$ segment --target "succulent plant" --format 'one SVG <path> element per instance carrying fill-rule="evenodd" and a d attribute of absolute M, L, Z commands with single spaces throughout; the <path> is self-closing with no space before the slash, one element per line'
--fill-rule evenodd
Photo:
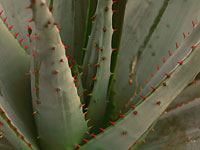
<path fill-rule="evenodd" d="M 179 103 L 189 98 L 199 97 L 198 88 L 200 66 L 200 55 L 199 0 L 96 0 L 21 0 L 17 1 L 11 0 L 0 0 L 0 87 L 0 150 L 71 150 L 75 149 L 86 150 L 125 150 L 142 149 L 146 150 L 166 148 L 171 149 L 183 149 L 183 144 L 190 143 L 194 138 L 197 142 L 199 125 L 198 115 L 199 101 L 194 101 L 179 108 Z M 171 136 L 182 136 L 184 140 L 169 144 Z M 182 128 L 189 132 L 194 129 L 197 134 L 182 134 Z M 199 141 L 193 145 L 193 149 L 198 150 Z M 154 128 L 155 124 L 156 133 L 147 135 Z M 144 140 L 147 136 L 147 143 L 138 147 Z M 163 131 L 169 125 L 173 130 Z M 168 142 L 164 139 L 162 135 L 167 135 Z M 174 106 L 178 108 L 168 113 Z M 191 118 L 197 122 L 190 123 Z M 151 146 L 148 141 L 155 143 Z M 189 124 L 183 124 L 186 120 Z M 192 109 L 191 113 L 187 112 Z M 184 116 L 188 117 L 184 120 Z M 190 115 L 195 113 L 195 116 Z"/>

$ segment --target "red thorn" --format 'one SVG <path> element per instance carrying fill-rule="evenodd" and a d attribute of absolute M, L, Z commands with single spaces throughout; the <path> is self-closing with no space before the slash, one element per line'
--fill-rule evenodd
<path fill-rule="evenodd" d="M 58 75 L 58 72 L 56 70 L 55 75 Z"/>
<path fill-rule="evenodd" d="M 7 122 L 11 122 L 11 120 L 9 119 L 7 119 Z"/>
<path fill-rule="evenodd" d="M 194 28 L 195 24 L 192 20 L 192 24 Z"/>
<path fill-rule="evenodd" d="M 117 10 L 112 10 L 114 14 L 114 12 L 117 12 Z"/>
<path fill-rule="evenodd" d="M 176 42 L 176 48 L 180 47 L 179 46 Z"/>
<path fill-rule="evenodd" d="M 133 105 L 129 105 L 132 107 L 130 108 L 135 108 L 135 106 Z"/>
<path fill-rule="evenodd" d="M 28 21 L 30 23 L 34 21 L 31 19 Z"/>
<path fill-rule="evenodd" d="M 104 33 L 106 30 L 106 28 L 103 28 Z"/>
<path fill-rule="evenodd" d="M 74 82 L 77 82 L 78 80 L 79 79 L 75 79 Z"/>
<path fill-rule="evenodd" d="M 31 146 L 33 145 L 29 143 L 28 142 L 28 146 L 32 147 Z"/>
<path fill-rule="evenodd" d="M 155 104 L 160 105 L 162 103 L 159 101 Z"/>
<path fill-rule="evenodd" d="M 2 113 L 4 114 L 5 113 L 2 109 L 1 112 Z"/>
<path fill-rule="evenodd" d="M 159 70 L 160 69 L 158 64 L 157 66 L 157 70 Z"/>
<path fill-rule="evenodd" d="M 163 63 L 165 63 L 165 57 L 163 57 Z"/>
<path fill-rule="evenodd" d="M 77 75 L 76 73 L 73 77 L 75 80 L 75 78 Z"/>
<path fill-rule="evenodd" d="M 196 80 L 194 80 L 193 83 L 196 84 Z"/>
<path fill-rule="evenodd" d="M 27 33 L 26 32 L 27 37 L 29 37 L 31 36 Z"/>
<path fill-rule="evenodd" d="M 30 73 L 26 73 L 26 75 L 30 75 Z"/>
<path fill-rule="evenodd" d="M 169 52 L 169 56 L 171 56 L 172 55 L 170 51 Z"/>
<path fill-rule="evenodd" d="M 147 98 L 144 96 L 139 96 L 144 100 Z"/>
<path fill-rule="evenodd" d="M 88 140 L 84 139 L 83 139 L 87 144 Z"/>
<path fill-rule="evenodd" d="M 100 128 L 99 129 L 104 132 L 104 129 Z"/>
<path fill-rule="evenodd" d="M 156 88 L 154 87 L 150 87 L 154 90 L 156 90 Z"/>
<path fill-rule="evenodd" d="M 38 38 L 37 37 L 37 35 L 34 35 L 34 39 Z"/>
<path fill-rule="evenodd" d="M 3 9 L 0 13 L 1 16 L 3 12 Z"/>
<path fill-rule="evenodd" d="M 100 51 L 98 50 L 102 50 L 102 48 L 98 48 L 97 50 Z"/>
<path fill-rule="evenodd" d="M 35 88 L 31 91 L 34 91 L 38 88 Z"/>
<path fill-rule="evenodd" d="M 58 31 L 62 30 L 60 29 L 62 28 L 58 28 Z"/>
<path fill-rule="evenodd" d="M 96 137 L 96 135 L 92 134 L 90 134 L 94 137 Z"/>
<path fill-rule="evenodd" d="M 13 25 L 9 27 L 10 31 L 12 29 L 14 25 Z"/>
<path fill-rule="evenodd" d="M 164 74 L 168 77 L 170 77 L 170 74 Z"/>
<path fill-rule="evenodd" d="M 15 127 L 12 128 L 15 130 L 17 130 L 17 128 Z"/>
<path fill-rule="evenodd" d="M 124 115 L 120 115 L 120 117 L 124 117 Z"/>
<path fill-rule="evenodd" d="M 70 47 L 66 46 L 63 48 L 67 49 Z"/>
<path fill-rule="evenodd" d="M 71 64 L 70 69 L 72 69 L 73 65 L 72 66 Z"/>
<path fill-rule="evenodd" d="M 113 29 L 114 32 L 119 30 L 117 29 Z"/>
<path fill-rule="evenodd" d="M 19 34 L 19 32 L 15 34 L 15 36 L 16 38 Z"/>
<path fill-rule="evenodd" d="M 86 115 L 88 111 L 82 114 Z"/>
<path fill-rule="evenodd" d="M 37 52 L 36 52 L 32 55 L 35 56 L 37 55 Z"/>
<path fill-rule="evenodd" d="M 114 51 L 118 49 L 112 49 Z"/>
<path fill-rule="evenodd" d="M 7 18 L 7 17 L 2 20 L 5 22 L 6 22 Z"/>
<path fill-rule="evenodd" d="M 80 84 L 75 87 L 77 88 L 81 85 Z"/>
<path fill-rule="evenodd" d="M 2 125 L 4 124 L 0 123 L 0 127 L 4 126 Z"/>
<path fill-rule="evenodd" d="M 57 25 L 57 23 L 53 23 L 53 25 Z"/>
<path fill-rule="evenodd" d="M 164 81 L 163 86 L 166 86 L 166 83 Z"/>
<path fill-rule="evenodd" d="M 91 19 L 92 19 L 96 16 L 92 16 Z"/>
<path fill-rule="evenodd" d="M 181 61 L 177 63 L 181 64 L 179 65 L 182 65 L 184 63 Z"/>
<path fill-rule="evenodd" d="M 184 38 L 186 38 L 186 36 L 184 32 L 183 33 Z"/>
<path fill-rule="evenodd" d="M 24 139 L 24 136 L 21 136 L 22 139 Z"/>
<path fill-rule="evenodd" d="M 113 1 L 113 3 L 117 3 L 117 1 Z"/>
<path fill-rule="evenodd" d="M 146 85 L 148 83 L 148 79 L 146 79 Z"/>
<path fill-rule="evenodd" d="M 32 73 L 35 74 L 33 73 L 37 73 L 37 71 L 35 69 Z"/>
<path fill-rule="evenodd" d="M 32 28 L 28 25 L 27 26 L 27 30 L 31 30 L 32 32 Z"/>
<path fill-rule="evenodd" d="M 99 63 L 96 63 L 95 66 L 99 66 Z"/>
<path fill-rule="evenodd" d="M 123 135 L 126 136 L 126 132 L 124 130 Z"/>
<path fill-rule="evenodd" d="M 61 92 L 60 91 L 59 87 L 58 89 L 57 87 L 57 93 Z"/>
<path fill-rule="evenodd" d="M 190 47 L 193 49 L 195 49 L 195 46 Z"/>
<path fill-rule="evenodd" d="M 109 121 L 110 124 L 114 125 L 115 123 L 116 122 Z"/>
<path fill-rule="evenodd" d="M 137 115 L 137 111 L 134 111 L 133 114 L 136 115 Z"/>
<path fill-rule="evenodd" d="M 83 107 L 87 104 L 81 104 L 81 107 Z"/>
<path fill-rule="evenodd" d="M 153 78 L 154 75 L 151 71 L 151 75 Z"/>
<path fill-rule="evenodd" d="M 97 80 L 95 76 L 92 80 L 96 81 Z"/>
<path fill-rule="evenodd" d="M 30 46 L 28 45 L 24 47 L 26 48 L 24 49 L 26 49 Z"/>
<path fill-rule="evenodd" d="M 81 98 L 83 94 L 83 92 L 80 96 L 79 94 L 79 98 Z"/>
<path fill-rule="evenodd" d="M 67 58 L 68 60 L 70 56 L 67 56 Z"/>
<path fill-rule="evenodd" d="M 64 60 L 62 59 L 60 59 L 60 62 L 64 62 Z"/>
<path fill-rule="evenodd" d="M 20 43 L 25 39 L 21 38 L 23 39 L 19 40 Z"/>

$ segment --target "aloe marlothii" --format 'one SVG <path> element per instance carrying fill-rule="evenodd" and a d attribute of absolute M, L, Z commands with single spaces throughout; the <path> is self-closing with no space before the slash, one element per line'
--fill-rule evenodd
<path fill-rule="evenodd" d="M 80 100 L 74 83 L 65 53 L 65 49 L 62 43 L 59 35 L 59 31 L 51 14 L 44 0 L 39 0 L 35 1 L 32 1 L 31 6 L 33 10 L 33 19 L 35 20 L 36 32 L 37 36 L 34 40 L 36 47 L 32 51 L 31 73 L 36 69 L 36 73 L 32 77 L 32 87 L 33 102 L 38 102 L 34 107 L 35 115 L 41 147 L 45 149 L 63 149 L 65 148 L 70 149 L 79 142 L 80 139 L 87 129 L 87 126 L 82 112 Z M 39 14 L 43 14 L 42 16 Z"/>
<path fill-rule="evenodd" d="M 137 22 L 133 20 L 136 19 L 140 23 L 147 19 L 148 25 L 140 26 L 148 31 L 141 39 L 141 42 L 136 47 L 142 51 L 141 44 L 147 42 L 157 44 L 150 38 L 154 39 L 154 33 L 166 34 L 160 31 L 161 25 L 163 24 L 161 18 L 166 17 L 169 11 L 177 7 L 179 3 L 186 5 L 187 3 L 175 1 L 171 2 L 167 0 L 157 2 L 153 1 L 138 1 L 138 2 L 119 0 L 118 1 L 104 0 L 92 1 L 94 0 L 83 1 L 84 5 L 79 5 L 73 6 L 79 2 L 59 0 L 55 1 L 35 0 L 31 0 L 31 5 L 27 7 L 25 11 L 33 13 L 27 21 L 23 18 L 23 22 L 28 23 L 28 35 L 26 30 L 20 30 L 29 40 L 17 40 L 18 34 L 14 33 L 14 37 L 11 33 L 13 27 L 7 24 L 6 18 L 2 17 L 0 31 L 5 38 L 0 38 L 1 48 L 0 61 L 2 60 L 0 67 L 2 70 L 0 73 L 0 79 L 2 88 L 0 100 L 1 104 L 0 129 L 6 142 L 0 141 L 0 147 L 19 149 L 35 149 L 39 150 L 52 149 L 63 149 L 70 150 L 78 148 L 85 150 L 106 150 L 115 149 L 120 150 L 131 149 L 135 149 L 137 145 L 147 134 L 172 101 L 194 78 L 200 69 L 199 65 L 200 49 L 199 45 L 200 31 L 197 24 L 190 34 L 184 41 L 179 47 L 159 69 L 152 80 L 146 86 L 145 90 L 137 97 L 136 101 L 129 103 L 127 97 L 133 96 L 136 89 L 137 85 L 129 79 L 135 76 L 126 77 L 130 61 L 132 66 L 130 73 L 136 72 L 137 77 L 142 71 L 137 68 L 135 71 L 132 62 L 136 62 L 137 67 L 141 66 L 141 62 L 147 62 L 145 50 L 140 58 L 138 53 L 137 61 L 121 59 L 130 54 L 130 58 L 136 54 L 138 50 L 130 51 L 132 39 L 126 41 L 126 37 L 136 39 L 132 35 L 135 31 L 136 27 L 131 29 L 130 34 L 128 26 L 130 19 L 130 25 Z M 76 20 L 81 13 L 79 7 L 84 9 L 84 17 L 86 11 L 85 6 L 88 1 L 88 16 L 86 22 L 82 27 L 81 22 L 84 20 Z M 135 18 L 129 18 L 133 14 L 125 11 L 127 10 L 140 13 L 144 9 L 143 15 L 148 10 L 150 17 L 144 19 L 135 14 Z M 132 104 L 127 109 L 123 109 L 124 113 L 129 110 L 126 114 L 121 114 L 120 109 L 124 108 L 119 105 L 119 99 L 121 99 L 123 104 Z M 130 91 L 120 91 L 120 86 L 129 84 Z M 126 22 L 124 28 L 127 30 L 122 30 L 124 12 L 129 17 L 125 19 Z M 125 34 L 122 37 L 122 47 L 127 44 L 127 48 L 120 48 L 120 42 L 121 32 Z M 65 8 L 68 8 L 67 13 L 68 18 L 61 19 L 65 16 Z M 1 6 L 7 8 L 5 4 L 10 4 L 3 1 Z M 191 15 L 196 10 L 191 10 L 187 16 Z M 194 7 L 196 0 L 193 0 L 191 7 Z M 119 83 L 120 76 L 125 78 Z M 125 76 L 123 74 L 122 68 L 125 68 Z M 8 9 L 6 13 L 12 16 Z M 67 46 L 69 41 L 69 47 L 63 45 L 63 41 Z M 120 97 L 127 94 L 123 100 Z M 26 104 L 25 108 L 21 109 L 23 104 Z M 132 11 L 133 4 L 137 4 Z M 119 118 L 118 121 L 109 120 Z M 80 44 L 85 52 L 81 51 Z M 146 77 L 141 76 L 140 81 Z M 16 7 L 20 9 L 20 3 Z M 65 21 L 68 19 L 73 21 L 71 22 Z M 85 35 L 83 35 L 83 29 L 85 29 Z M 33 106 L 33 111 L 31 108 L 31 102 Z M 78 25 L 81 31 L 79 34 Z M 117 17 L 117 12 L 121 15 Z M 9 43 L 4 41 L 9 39 Z M 23 12 L 22 17 L 26 15 Z M 122 84 L 125 79 L 126 83 Z M 104 128 L 109 125 L 108 129 Z M 9 19 L 17 19 L 13 17 Z M 80 37 L 80 41 L 76 42 Z M 159 55 L 156 59 L 160 59 Z M 91 137 L 95 137 L 90 141 Z M 152 10 L 152 7 L 157 9 Z M 82 113 L 82 106 L 84 109 Z"/>
<path fill-rule="evenodd" d="M 127 10 L 125 20 L 132 20 L 130 21 L 126 21 L 124 30 L 120 49 L 122 49 L 125 51 L 120 51 L 119 56 L 119 60 L 117 72 L 117 78 L 121 79 L 117 81 L 116 101 L 118 109 L 124 110 L 126 108 L 128 101 L 132 101 L 132 90 L 140 96 L 140 89 L 144 92 L 148 92 L 149 90 L 144 90 L 145 86 L 149 84 L 150 80 L 154 78 L 155 75 L 159 68 L 161 68 L 164 63 L 176 50 L 176 42 L 178 46 L 183 44 L 185 39 L 192 30 L 194 25 L 199 22 L 199 12 L 200 10 L 197 4 L 200 1 L 196 0 L 187 1 L 183 0 L 175 0 L 173 1 L 167 0 L 163 1 L 151 1 L 149 4 L 148 1 L 129 1 L 127 5 Z M 135 67 L 131 68 L 133 66 L 134 58 L 137 53 L 141 55 L 137 62 Z M 144 19 L 142 20 L 134 17 L 134 14 L 142 15 Z M 131 43 L 127 42 L 126 38 L 132 38 L 134 39 Z M 133 83 L 128 82 L 130 78 Z M 131 26 L 131 21 L 135 24 Z M 132 75 L 132 69 L 135 75 Z M 133 55 L 128 55 L 129 52 Z M 140 50 L 142 52 L 137 52 Z M 167 41 L 164 39 L 168 39 Z M 119 110 L 118 113 L 119 116 Z"/>
<path fill-rule="evenodd" d="M 131 146 L 134 141 L 133 149 L 138 140 L 144 133 L 148 131 L 149 127 L 153 124 L 155 120 L 157 120 L 167 107 L 173 100 L 192 80 L 198 73 L 200 69 L 199 64 L 200 49 L 199 45 L 200 37 L 200 31 L 198 27 L 196 27 L 188 38 L 186 39 L 185 44 L 178 48 L 175 54 L 164 64 L 163 68 L 171 66 L 171 69 L 167 71 L 167 75 L 161 79 L 161 82 L 154 86 L 156 88 L 149 91 L 148 95 L 143 96 L 143 100 L 138 104 L 134 106 L 134 110 L 130 110 L 125 116 L 121 115 L 122 118 L 121 121 L 116 122 L 116 124 L 100 135 L 95 139 L 91 140 L 91 142 L 82 147 L 85 149 L 102 149 L 102 147 L 105 149 L 109 149 L 113 148 L 117 149 L 127 149 Z M 179 56 L 180 52 L 184 53 L 183 57 Z M 180 59 L 174 61 L 173 57 Z M 115 139 L 116 139 L 111 141 L 108 139 Z M 174 66 L 169 64 L 174 63 Z M 183 74 L 188 75 L 183 77 Z M 191 64 L 196 64 L 195 66 Z M 187 71 L 190 70 L 190 72 Z"/>
<path fill-rule="evenodd" d="M 146 143 L 145 143 L 138 147 L 139 150 L 146 150 L 161 149 L 163 148 L 173 150 L 188 150 L 195 149 L 193 150 L 199 149 L 200 143 L 199 137 L 200 133 L 199 131 L 200 125 L 199 127 L 200 122 L 199 117 L 200 110 L 199 107 L 200 103 L 200 99 L 196 99 L 195 101 L 190 102 L 168 112 L 164 115 L 161 118 L 158 122 L 155 127 L 149 135 L 147 135 L 146 139 Z"/>
<path fill-rule="evenodd" d="M 95 18 L 93 28 L 88 43 L 88 47 L 86 48 L 86 52 L 84 64 L 84 69 L 88 71 L 82 76 L 87 79 L 82 81 L 86 81 L 87 86 L 85 87 L 90 86 L 91 82 L 88 82 L 88 80 L 92 81 L 93 78 L 94 82 L 94 86 L 92 91 L 91 94 L 90 102 L 88 108 L 87 118 L 91 119 L 88 123 L 96 127 L 97 126 L 102 125 L 103 120 L 106 107 L 106 101 L 107 89 L 109 81 L 110 73 L 110 66 L 112 49 L 111 44 L 112 35 L 113 31 L 112 24 L 112 0 L 99 0 L 95 15 Z M 105 88 L 100 88 L 103 87 Z"/>
<path fill-rule="evenodd" d="M 1 50 L 0 48 L 1 55 L 0 64 L 1 72 L 0 76 L 1 80 L 1 85 L 2 87 L 1 92 L 3 95 L 4 99 L 0 99 L 2 108 L 1 115 L 5 115 L 9 117 L 8 120 L 5 119 L 9 125 L 13 124 L 18 126 L 14 128 L 21 130 L 20 131 L 26 138 L 30 142 L 35 146 L 36 144 L 35 138 L 36 138 L 35 130 L 34 121 L 32 117 L 32 110 L 30 100 L 31 100 L 30 81 L 26 74 L 29 70 L 29 61 L 30 57 L 29 57 L 24 49 L 20 44 L 20 43 L 9 31 L 6 27 L 2 19 L 0 19 L 0 33 L 4 38 L 0 38 Z M 6 68 L 11 68 L 8 72 Z M 9 121 L 11 116 L 12 122 Z M 7 138 L 12 141 L 8 136 Z M 6 43 L 8 39 L 9 43 Z M 19 147 L 19 145 L 16 146 Z"/>

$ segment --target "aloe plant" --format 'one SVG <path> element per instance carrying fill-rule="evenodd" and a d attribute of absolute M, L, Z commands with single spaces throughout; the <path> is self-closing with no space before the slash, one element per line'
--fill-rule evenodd
<path fill-rule="evenodd" d="M 195 84 L 199 82 L 200 62 L 200 55 L 199 0 L 188 1 L 182 0 L 139 0 L 61 0 L 22 0 L 18 1 L 6 0 L 0 0 L 0 70 L 0 149 L 51 150 L 71 150 L 75 149 L 88 150 L 108 150 L 112 149 L 121 150 L 163 148 L 168 142 L 151 145 L 147 143 L 138 147 L 147 135 L 147 140 L 157 142 L 157 138 L 161 138 L 162 130 L 166 125 L 166 110 L 170 110 L 186 97 L 199 97 L 198 90 L 200 86 Z M 186 104 L 184 109 L 199 109 L 199 104 L 194 100 L 193 104 Z M 185 112 L 178 108 L 173 113 L 182 119 Z M 154 124 L 159 132 L 151 138 L 151 130 L 154 130 Z M 169 148 L 182 148 L 179 143 L 175 143 Z M 188 132 L 198 128 L 195 126 Z M 197 143 L 193 149 L 198 149 Z M 182 8 L 186 9 L 183 14 Z M 182 133 L 177 130 L 177 134 Z M 187 129 L 189 125 L 185 124 Z"/>

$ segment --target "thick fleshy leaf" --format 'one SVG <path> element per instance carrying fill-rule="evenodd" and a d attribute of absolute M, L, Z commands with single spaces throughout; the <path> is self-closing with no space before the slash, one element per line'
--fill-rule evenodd
<path fill-rule="evenodd" d="M 178 48 L 176 52 L 164 66 L 169 66 L 171 61 L 178 56 L 180 52 L 184 51 L 185 56 L 180 59 L 183 63 L 179 64 L 176 60 L 176 64 L 170 71 L 170 77 L 166 77 L 160 80 L 159 84 L 156 85 L 156 89 L 144 97 L 142 101 L 136 106 L 134 110 L 131 110 L 126 114 L 122 117 L 122 119 L 115 123 L 111 123 L 114 125 L 82 147 L 82 149 L 92 149 L 101 150 L 102 148 L 107 149 L 117 149 L 124 150 L 130 147 L 134 148 L 137 142 L 145 133 L 149 131 L 150 127 L 156 122 L 170 104 L 176 97 L 194 78 L 198 74 L 200 70 L 200 64 L 199 60 L 200 56 L 200 46 L 199 42 L 200 34 L 200 30 L 197 26 L 186 40 L 185 43 L 189 43 L 188 44 Z M 191 42 L 193 45 L 191 48 Z"/>
<path fill-rule="evenodd" d="M 34 22 L 36 27 L 36 32 L 38 36 L 33 42 L 36 47 L 32 52 L 31 68 L 30 72 L 36 71 L 36 74 L 31 74 L 31 78 L 32 94 L 34 106 L 34 112 L 38 129 L 40 139 L 41 148 L 50 150 L 61 149 L 72 150 L 80 141 L 87 129 L 87 125 L 81 108 L 81 104 L 79 96 L 77 92 L 68 62 L 65 53 L 65 49 L 60 38 L 59 31 L 56 25 L 53 17 L 49 10 L 45 0 L 38 0 L 36 1 L 32 1 L 32 6 Z"/>
<path fill-rule="evenodd" d="M 75 59 L 78 64 L 79 64 L 81 60 L 83 43 L 84 32 L 86 20 L 87 12 L 88 0 L 54 0 L 53 3 L 53 15 L 57 24 L 60 29 L 60 32 L 61 38 L 68 48 L 67 50 L 67 54 L 70 55 L 74 56 Z"/>
<path fill-rule="evenodd" d="M 0 78 L 1 92 L 4 98 L 0 100 L 1 105 L 5 112 L 11 120 L 19 130 L 32 145 L 36 146 L 36 132 L 34 120 L 32 113 L 31 89 L 31 88 L 29 75 L 25 74 L 29 72 L 30 62 L 29 57 L 26 52 L 21 46 L 15 37 L 11 34 L 2 20 L 0 18 L 0 35 L 4 38 L 0 38 Z"/>
<path fill-rule="evenodd" d="M 94 23 L 88 46 L 86 50 L 86 55 L 84 63 L 83 81 L 87 81 L 84 83 L 92 83 L 93 80 L 94 81 L 94 85 L 91 94 L 91 96 L 88 108 L 87 118 L 90 119 L 89 124 L 93 126 L 93 130 L 97 128 L 102 125 L 106 108 L 106 98 L 110 75 L 110 68 L 112 48 L 112 42 L 111 44 L 113 31 L 112 24 L 112 14 L 113 16 L 112 8 L 112 4 L 113 4 L 112 0 L 99 0 L 97 6 Z M 92 87 L 92 85 L 88 84 L 90 85 L 86 85 L 86 87 Z M 94 74 L 92 73 L 94 70 L 94 73 L 96 69 L 97 70 Z M 97 59 L 94 63 L 94 58 Z M 95 76 L 92 77 L 90 73 Z M 87 82 L 89 79 L 91 82 Z M 88 59 L 89 61 L 89 66 L 88 63 Z"/>
<path fill-rule="evenodd" d="M 157 149 L 174 150 L 199 150 L 200 144 L 200 132 L 199 127 L 200 129 L 200 116 L 199 118 L 200 110 L 200 99 L 196 99 L 195 101 L 189 103 L 175 109 L 162 116 L 151 133 L 146 137 L 145 141 L 142 145 L 138 147 L 138 150 L 153 150 Z"/>
<path fill-rule="evenodd" d="M 116 86 L 116 90 L 113 90 L 112 99 L 115 99 L 116 103 L 117 116 L 115 116 L 115 120 L 117 118 L 120 112 L 118 111 L 123 109 L 125 104 L 129 101 L 130 97 L 134 94 L 134 90 L 133 90 L 136 83 L 129 80 L 134 76 L 134 71 L 137 53 L 139 49 L 144 43 L 144 42 L 148 36 L 149 39 L 152 32 L 156 27 L 159 22 L 159 19 L 162 15 L 167 5 L 167 1 L 165 0 L 157 0 L 159 1 L 151 0 L 136 0 L 138 1 L 129 0 L 127 3 L 126 7 L 124 24 L 123 29 L 121 42 L 119 52 L 119 58 L 117 66 L 116 76 L 116 80 L 114 85 L 112 86 Z"/>

